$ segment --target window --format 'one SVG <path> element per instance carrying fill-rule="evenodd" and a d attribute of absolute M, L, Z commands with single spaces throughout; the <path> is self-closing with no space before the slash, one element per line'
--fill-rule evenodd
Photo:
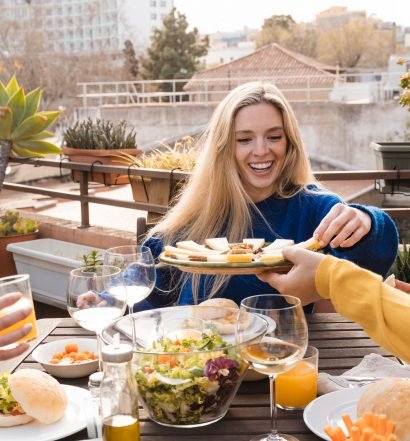
<path fill-rule="evenodd" d="M 155 13 L 151 13 L 151 20 L 156 20 L 157 18 L 157 14 Z"/>
<path fill-rule="evenodd" d="M 150 0 L 150 6 L 152 7 L 156 7 L 157 3 L 156 4 L 156 0 Z"/>
<path fill-rule="evenodd" d="M 166 7 L 167 5 L 167 4 L 166 0 L 161 0 L 160 3 L 161 8 L 162 7 Z"/>

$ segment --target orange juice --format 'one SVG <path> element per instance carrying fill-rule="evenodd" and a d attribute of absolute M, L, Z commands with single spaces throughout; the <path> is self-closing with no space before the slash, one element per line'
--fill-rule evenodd
<path fill-rule="evenodd" d="M 36 320 L 34 311 L 34 307 L 32 312 L 29 316 L 22 320 L 0 331 L 0 336 L 4 335 L 9 332 L 13 331 L 27 323 L 32 323 L 32 330 L 25 336 L 17 341 L 29 341 L 37 337 L 38 333 L 36 325 Z M 0 310 L 0 317 L 8 314 L 19 308 L 24 306 L 27 304 L 33 306 L 28 300 L 23 298 L 16 303 L 4 309 Z"/>
<path fill-rule="evenodd" d="M 278 404 L 284 407 L 295 408 L 300 408 L 304 407 L 316 397 L 317 393 L 317 371 L 315 366 L 305 361 L 299 361 L 293 368 L 277 376 L 276 381 L 276 394 L 277 404 Z"/>

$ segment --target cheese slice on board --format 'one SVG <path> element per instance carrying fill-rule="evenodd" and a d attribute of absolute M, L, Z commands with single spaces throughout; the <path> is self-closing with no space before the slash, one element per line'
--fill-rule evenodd
<path fill-rule="evenodd" d="M 253 246 L 253 250 L 254 252 L 262 248 L 265 243 L 265 239 L 253 238 L 247 238 L 242 240 L 244 244 L 249 244 Z"/>
<path fill-rule="evenodd" d="M 270 253 L 265 253 L 260 256 L 259 261 L 266 263 L 272 263 L 280 261 L 283 261 L 284 259 L 282 252 L 279 250 L 275 251 L 271 251 Z"/>
<path fill-rule="evenodd" d="M 206 245 L 212 249 L 217 251 L 224 252 L 229 251 L 230 249 L 228 241 L 226 237 L 223 237 L 219 238 L 210 238 L 205 240 L 205 245 Z"/>
<path fill-rule="evenodd" d="M 176 243 L 176 247 L 182 249 L 184 249 L 197 252 L 202 252 L 206 254 L 219 254 L 219 252 L 214 250 L 209 249 L 205 247 L 202 245 L 200 245 L 193 241 L 182 241 Z"/>
<path fill-rule="evenodd" d="M 317 250 L 321 249 L 321 247 L 319 243 L 314 237 L 302 242 L 300 242 L 294 245 L 294 246 L 310 250 Z"/>
<path fill-rule="evenodd" d="M 294 240 L 288 239 L 277 239 L 274 241 L 269 245 L 261 249 L 263 253 L 268 253 L 274 250 L 276 250 L 281 249 L 285 247 L 294 245 Z"/>

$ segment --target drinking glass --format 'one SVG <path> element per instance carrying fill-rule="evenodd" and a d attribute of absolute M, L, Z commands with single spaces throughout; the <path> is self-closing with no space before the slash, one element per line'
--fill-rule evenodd
<path fill-rule="evenodd" d="M 99 336 L 104 327 L 124 314 L 126 306 L 126 294 L 124 282 L 121 269 L 114 266 L 103 265 L 94 267 L 73 269 L 70 273 L 67 294 L 67 308 L 70 315 L 81 327 L 96 333 L 99 358 L 101 367 L 100 339 Z"/>
<path fill-rule="evenodd" d="M 292 368 L 297 362 L 303 358 L 308 342 L 308 331 L 306 319 L 299 299 L 295 297 L 277 294 L 266 294 L 248 297 L 241 301 L 240 311 L 256 314 L 265 318 L 268 323 L 268 329 L 263 339 L 259 342 L 245 346 L 242 351 L 242 358 L 256 371 L 269 376 L 270 384 L 270 402 L 271 432 L 255 438 L 250 441 L 298 441 L 293 435 L 278 434 L 277 423 L 276 386 L 276 376 L 280 373 Z"/>
<path fill-rule="evenodd" d="M 117 266 L 122 269 L 126 289 L 127 301 L 129 313 L 133 313 L 133 306 L 148 297 L 155 285 L 156 277 L 155 262 L 149 247 L 136 245 L 126 245 L 110 248 L 105 251 L 104 260 L 104 264 Z"/>
<path fill-rule="evenodd" d="M 20 275 L 16 275 L 0 278 L 0 297 L 9 294 L 18 292 L 22 294 L 22 298 L 14 304 L 1 310 L 0 311 L 0 317 L 11 313 L 25 306 L 29 306 L 33 308 L 33 310 L 28 317 L 0 331 L 0 336 L 1 336 L 16 330 L 28 323 L 32 324 L 32 328 L 29 333 L 18 341 L 18 342 L 29 341 L 34 339 L 38 336 L 38 332 L 37 328 L 31 289 L 30 284 L 30 276 L 27 274 L 22 274 Z M 8 349 L 17 345 L 17 342 L 3 348 L 4 349 Z"/>

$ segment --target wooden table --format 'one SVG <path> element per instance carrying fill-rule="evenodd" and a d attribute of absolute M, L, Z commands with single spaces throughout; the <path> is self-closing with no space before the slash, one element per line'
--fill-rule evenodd
<path fill-rule="evenodd" d="M 142 441 L 205 441 L 209 440 L 228 441 L 247 441 L 254 435 L 268 432 L 270 427 L 269 416 L 269 387 L 267 381 L 245 382 L 240 388 L 227 415 L 220 421 L 214 424 L 200 428 L 192 429 L 175 429 L 164 427 L 150 421 L 142 408 L 140 412 L 142 437 Z M 358 364 L 364 355 L 372 353 L 377 353 L 388 357 L 388 354 L 369 339 L 360 327 L 336 314 L 314 314 L 308 317 L 310 335 L 310 343 L 318 348 L 320 352 L 319 370 L 334 374 L 339 374 Z M 301 441 L 309 441 L 320 440 L 304 424 L 302 412 L 298 411 L 284 411 L 278 410 L 279 430 L 294 435 Z M 71 336 L 89 336 L 94 334 L 81 328 L 71 319 L 62 319 L 58 325 L 43 341 L 47 342 Z M 17 368 L 42 368 L 29 355 Z M 60 382 L 86 388 L 88 378 L 70 380 L 60 380 Z M 86 429 L 63 440 L 67 441 L 75 441 L 87 438 Z"/>

